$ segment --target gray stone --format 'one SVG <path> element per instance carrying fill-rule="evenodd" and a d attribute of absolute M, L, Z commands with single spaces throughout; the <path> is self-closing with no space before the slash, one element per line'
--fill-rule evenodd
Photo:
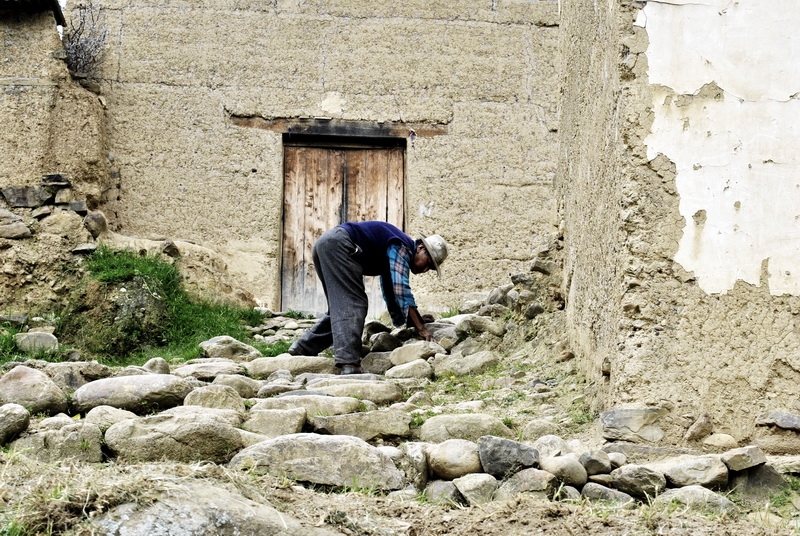
<path fill-rule="evenodd" d="M 535 467 L 539 462 L 539 452 L 536 448 L 509 439 L 486 435 L 478 438 L 479 455 L 483 471 L 495 477 L 504 479 L 522 469 Z"/>
<path fill-rule="evenodd" d="M 539 452 L 540 458 L 560 456 L 571 452 L 569 445 L 561 437 L 553 435 L 546 435 L 548 436 L 543 436 L 533 442 L 533 446 Z"/>
<path fill-rule="evenodd" d="M 255 348 L 249 345 L 243 343 L 229 336 L 219 336 L 200 343 L 201 353 L 202 357 L 211 358 L 223 358 L 235 361 L 250 361 L 254 359 L 263 357 L 261 353 Z"/>
<path fill-rule="evenodd" d="M 261 387 L 261 383 L 246 376 L 238 374 L 222 374 L 216 376 L 211 385 L 226 385 L 235 389 L 240 396 L 245 399 L 254 397 Z"/>
<path fill-rule="evenodd" d="M 593 450 L 591 451 L 586 451 L 580 455 L 579 460 L 586 470 L 588 476 L 599 474 L 609 474 L 613 468 L 611 460 L 608 454 L 601 450 Z"/>
<path fill-rule="evenodd" d="M 128 460 L 143 461 L 169 460 L 188 463 L 203 461 L 210 461 L 216 463 L 225 463 L 244 445 L 237 429 L 213 414 L 197 413 L 186 415 L 161 414 L 119 422 L 109 427 L 105 434 L 106 444 L 116 455 Z"/>
<path fill-rule="evenodd" d="M 552 421 L 545 419 L 532 419 L 525 424 L 522 430 L 522 439 L 528 440 L 533 439 L 534 440 L 546 435 L 558 435 L 560 432 L 560 426 Z"/>
<path fill-rule="evenodd" d="M 266 378 L 272 373 L 278 370 L 288 370 L 295 376 L 306 373 L 338 374 L 339 370 L 335 367 L 334 360 L 330 358 L 319 356 L 292 356 L 288 354 L 282 354 L 275 357 L 264 357 L 255 359 L 244 364 L 248 375 L 252 378 Z"/>
<path fill-rule="evenodd" d="M 15 334 L 15 343 L 20 350 L 27 353 L 35 353 L 41 351 L 48 352 L 53 351 L 58 349 L 58 339 L 50 333 L 35 331 Z"/>
<path fill-rule="evenodd" d="M 170 367 L 166 360 L 160 357 L 154 357 L 147 361 L 142 367 L 145 370 L 150 373 L 157 374 L 170 374 Z"/>
<path fill-rule="evenodd" d="M 773 410 L 759 416 L 756 420 L 756 426 L 775 426 L 779 428 L 800 432 L 800 415 L 795 414 L 785 411 Z"/>
<path fill-rule="evenodd" d="M 333 536 L 340 533 L 327 529 L 301 524 L 298 520 L 284 512 L 280 512 L 268 504 L 259 503 L 222 487 L 215 486 L 201 480 L 188 480 L 174 484 L 155 496 L 153 500 L 125 503 L 115 506 L 91 519 L 90 525 L 97 533 L 136 536 L 166 535 L 175 536 L 194 536 L 203 534 L 219 536 L 260 535 L 267 536 L 288 535 Z"/>
<path fill-rule="evenodd" d="M 446 352 L 450 351 L 459 341 L 459 336 L 454 325 L 443 325 L 440 327 L 432 328 L 428 325 L 429 330 L 435 342 L 441 346 Z"/>
<path fill-rule="evenodd" d="M 111 367 L 94 362 L 85 362 L 77 361 L 71 362 L 47 363 L 44 367 L 43 371 L 55 382 L 62 391 L 70 395 L 78 388 L 92 381 L 108 377 L 112 375 L 113 371 Z"/>
<path fill-rule="evenodd" d="M 452 375 L 457 376 L 465 376 L 479 373 L 499 363 L 500 361 L 499 356 L 495 353 L 489 350 L 485 350 L 467 355 L 460 353 L 453 353 L 449 355 L 439 355 L 434 362 L 434 372 L 437 377 L 448 376 Z"/>
<path fill-rule="evenodd" d="M 212 358 L 210 359 L 203 359 L 193 360 L 182 366 L 176 368 L 172 373 L 177 376 L 182 378 L 191 377 L 204 381 L 213 381 L 217 375 L 223 374 L 230 375 L 242 374 L 245 369 L 241 364 L 228 359 L 220 358 Z"/>
<path fill-rule="evenodd" d="M 84 413 L 97 406 L 106 405 L 139 413 L 150 411 L 154 408 L 164 409 L 181 404 L 192 389 L 189 383 L 185 380 L 173 375 L 155 374 L 149 374 L 140 376 L 125 376 L 100 379 L 86 384 L 74 392 L 72 402 L 76 411 Z"/>
<path fill-rule="evenodd" d="M 612 471 L 611 475 L 613 479 L 612 484 L 614 488 L 637 498 L 645 499 L 654 497 L 666 488 L 666 477 L 661 473 L 640 465 L 630 464 L 621 467 Z"/>
<path fill-rule="evenodd" d="M 0 225 L 0 238 L 11 239 L 21 239 L 31 237 L 32 235 L 31 231 L 28 226 L 21 222 L 9 223 L 11 224 Z"/>
<path fill-rule="evenodd" d="M 434 369 L 426 360 L 418 359 L 407 363 L 390 368 L 385 374 L 387 378 L 407 378 L 430 379 L 434 377 Z"/>
<path fill-rule="evenodd" d="M 581 496 L 591 501 L 599 501 L 619 505 L 628 505 L 632 508 L 635 504 L 633 497 L 626 493 L 612 489 L 594 482 L 588 482 L 583 487 L 581 491 Z"/>
<path fill-rule="evenodd" d="M 526 318 L 530 320 L 541 314 L 545 311 L 544 307 L 538 302 L 533 302 L 525 305 L 524 308 L 523 313 Z"/>
<path fill-rule="evenodd" d="M 732 449 L 738 446 L 736 439 L 728 434 L 719 433 L 715 433 L 708 436 L 701 441 L 704 446 L 722 449 Z"/>
<path fill-rule="evenodd" d="M 360 439 L 348 436 L 324 436 L 316 434 L 291 434 L 262 442 L 242 450 L 229 463 L 230 468 L 287 477 L 298 481 L 327 485 L 395 490 L 403 487 L 404 483 L 402 474 L 387 455 Z"/>
<path fill-rule="evenodd" d="M 17 451 L 25 451 L 26 456 L 45 462 L 60 462 L 66 459 L 88 463 L 97 463 L 102 461 L 102 433 L 97 425 L 83 422 L 74 423 L 58 427 L 57 429 L 43 430 L 33 434 L 26 434 L 10 444 L 10 448 Z"/>
<path fill-rule="evenodd" d="M 452 481 L 435 480 L 428 483 L 425 488 L 424 493 L 427 500 L 434 504 L 451 505 L 458 505 L 463 504 L 465 500 L 458 490 L 456 486 Z"/>
<path fill-rule="evenodd" d="M 361 402 L 357 399 L 352 397 L 336 397 L 311 394 L 303 396 L 293 395 L 257 401 L 255 405 L 250 408 L 251 412 L 262 410 L 275 409 L 289 409 L 301 407 L 306 410 L 308 418 L 312 418 L 318 415 L 339 415 L 357 412 L 361 406 Z"/>
<path fill-rule="evenodd" d="M 721 455 L 721 459 L 730 470 L 735 471 L 741 471 L 755 467 L 764 464 L 767 460 L 765 455 L 758 447 L 752 446 L 745 446 L 747 447 L 738 448 L 727 451 Z"/>
<path fill-rule="evenodd" d="M 13 403 L 5 403 L 0 408 L 0 446 L 4 445 L 26 430 L 28 428 L 30 420 L 30 413 L 21 405 Z"/>
<path fill-rule="evenodd" d="M 800 456 L 795 455 L 793 456 L 773 456 L 767 457 L 767 463 L 780 473 L 784 474 L 789 473 L 800 473 Z"/>
<path fill-rule="evenodd" d="M 0 192 L 12 208 L 36 208 L 53 199 L 53 195 L 49 190 L 42 187 L 24 186 L 12 187 L 3 188 Z"/>
<path fill-rule="evenodd" d="M 381 410 L 332 416 L 314 416 L 311 423 L 316 432 L 337 435 L 349 435 L 368 441 L 375 438 L 396 437 L 408 437 L 411 433 L 410 424 L 412 419 L 407 413 L 391 409 Z"/>
<path fill-rule="evenodd" d="M 456 326 L 456 331 L 460 338 L 474 334 L 489 333 L 497 337 L 502 337 L 506 331 L 505 327 L 485 316 L 472 315 L 460 321 Z"/>
<path fill-rule="evenodd" d="M 115 408 L 110 406 L 97 406 L 89 411 L 84 418 L 85 422 L 97 425 L 101 432 L 105 432 L 112 425 L 124 420 L 137 418 L 136 414 L 132 412 Z"/>
<path fill-rule="evenodd" d="M 789 483 L 771 466 L 764 464 L 749 469 L 744 471 L 732 474 L 729 484 L 730 489 L 736 490 L 743 501 L 752 505 L 762 505 L 769 500 L 771 496 L 778 494 L 789 487 Z"/>
<path fill-rule="evenodd" d="M 627 457 L 624 453 L 620 452 L 607 452 L 612 468 L 612 470 L 622 466 L 627 463 Z"/>
<path fill-rule="evenodd" d="M 24 407 L 32 414 L 43 413 L 51 415 L 66 411 L 69 403 L 65 394 L 44 372 L 22 365 L 18 365 L 0 377 L 0 404 L 7 404 L 11 403 L 18 404 Z"/>
<path fill-rule="evenodd" d="M 395 367 L 418 359 L 426 359 L 440 353 L 445 353 L 445 349 L 436 343 L 427 341 L 414 341 L 393 350 L 390 355 L 390 360 Z"/>
<path fill-rule="evenodd" d="M 543 458 L 539 461 L 541 469 L 553 474 L 559 481 L 566 485 L 574 486 L 580 488 L 587 482 L 588 476 L 585 468 L 579 461 L 576 455 L 571 454 L 567 455 Z"/>
<path fill-rule="evenodd" d="M 656 442 L 663 438 L 664 432 L 654 424 L 667 412 L 662 408 L 624 408 L 615 409 L 601 413 L 600 417 L 601 427 L 601 432 L 604 438 L 611 440 L 617 440 L 637 442 Z"/>
<path fill-rule="evenodd" d="M 727 513 L 735 511 L 737 507 L 734 503 L 722 496 L 699 485 L 693 485 L 680 488 L 672 489 L 667 490 L 654 499 L 654 504 L 668 504 L 674 502 L 704 511 L 719 513 Z"/>
<path fill-rule="evenodd" d="M 293 434 L 301 432 L 306 421 L 306 409 L 299 407 L 297 408 L 279 410 L 281 409 L 250 411 L 249 417 L 241 426 L 246 430 L 252 432 L 257 433 L 270 439 L 284 435 Z"/>
<path fill-rule="evenodd" d="M 199 417 L 206 418 L 214 418 L 225 424 L 235 427 L 241 426 L 246 416 L 241 412 L 229 409 L 209 408 L 201 406 L 185 405 L 170 408 L 157 415 L 183 417 L 189 419 L 193 419 Z"/>
<path fill-rule="evenodd" d="M 474 414 L 448 414 L 434 416 L 426 420 L 420 428 L 420 440 L 425 442 L 438 443 L 450 439 L 463 439 L 471 441 L 478 441 L 480 437 L 487 435 L 510 438 L 514 435 L 512 431 L 506 427 L 500 419 L 490 415 L 472 413 Z"/>
<path fill-rule="evenodd" d="M 488 474 L 479 473 L 477 474 L 470 474 L 454 479 L 453 483 L 470 506 L 475 506 L 487 503 L 493 500 L 494 493 L 498 487 L 499 483 L 496 478 Z"/>
<path fill-rule="evenodd" d="M 22 217 L 9 211 L 5 209 L 0 209 L 0 225 L 6 225 L 8 224 L 22 221 L 23 219 Z"/>
<path fill-rule="evenodd" d="M 391 352 L 370 352 L 362 359 L 361 366 L 364 371 L 374 374 L 382 375 L 393 366 L 390 360 Z"/>
<path fill-rule="evenodd" d="M 432 446 L 427 450 L 428 464 L 433 474 L 445 480 L 452 480 L 468 474 L 482 472 L 477 443 L 461 439 L 450 439 Z"/>
<path fill-rule="evenodd" d="M 372 352 L 391 352 L 397 348 L 401 347 L 403 343 L 400 339 L 388 332 L 374 334 L 370 339 Z"/>
<path fill-rule="evenodd" d="M 698 441 L 710 435 L 713 431 L 713 419 L 709 413 L 703 413 L 690 427 L 683 438 L 687 441 Z"/>
<path fill-rule="evenodd" d="M 352 380 L 347 377 L 343 377 L 341 382 L 323 386 L 319 386 L 315 384 L 309 386 L 318 391 L 336 397 L 350 397 L 357 398 L 361 400 L 368 400 L 380 405 L 390 404 L 399 401 L 403 399 L 403 390 L 396 384 L 392 382 L 382 381 L 358 380 Z"/>
<path fill-rule="evenodd" d="M 402 455 L 399 460 L 395 460 L 396 466 L 404 473 L 406 481 L 416 489 L 422 491 L 427 484 L 429 471 L 428 467 L 426 451 L 429 445 L 424 443 L 408 441 L 399 446 Z"/>
<path fill-rule="evenodd" d="M 495 496 L 496 499 L 506 499 L 520 493 L 539 493 L 543 497 L 553 497 L 558 483 L 556 477 L 549 472 L 533 468 L 524 469 L 516 473 L 500 485 Z"/>
<path fill-rule="evenodd" d="M 717 456 L 701 456 L 699 457 L 687 457 L 676 462 L 663 461 L 665 468 L 661 470 L 671 487 L 682 487 L 692 485 L 699 485 L 712 489 L 721 489 L 728 485 L 728 468 Z M 648 464 L 652 468 L 657 469 Z"/>
<path fill-rule="evenodd" d="M 228 409 L 243 413 L 247 410 L 244 401 L 237 391 L 231 387 L 222 385 L 210 385 L 192 391 L 184 398 L 184 405 L 189 405 L 200 406 L 209 408 Z"/>

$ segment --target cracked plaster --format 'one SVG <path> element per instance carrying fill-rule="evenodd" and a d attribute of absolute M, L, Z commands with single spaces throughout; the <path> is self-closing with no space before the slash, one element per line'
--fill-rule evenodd
<path fill-rule="evenodd" d="M 717 1 L 697 2 L 648 2 L 636 22 L 648 32 L 648 77 L 653 86 L 655 122 L 646 142 L 649 160 L 661 153 L 676 164 L 676 183 L 685 227 L 675 258 L 686 270 L 694 272 L 700 287 L 708 293 L 727 293 L 739 279 L 755 285 L 767 283 L 772 294 L 800 295 L 800 272 L 795 266 L 800 254 L 800 157 L 794 149 L 800 141 L 800 79 L 797 68 L 800 57 L 800 13 L 791 0 L 753 0 L 746 2 Z M 761 274 L 766 260 L 767 274 Z"/>

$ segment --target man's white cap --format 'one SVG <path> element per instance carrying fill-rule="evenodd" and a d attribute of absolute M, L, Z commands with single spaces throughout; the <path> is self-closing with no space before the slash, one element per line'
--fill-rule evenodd
<path fill-rule="evenodd" d="M 448 245 L 441 235 L 435 234 L 428 237 L 420 232 L 422 242 L 429 254 L 439 277 L 441 277 L 441 273 L 440 264 L 448 257 Z"/>

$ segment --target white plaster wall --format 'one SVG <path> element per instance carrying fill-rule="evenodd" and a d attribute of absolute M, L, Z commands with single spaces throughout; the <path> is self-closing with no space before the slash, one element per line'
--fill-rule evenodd
<path fill-rule="evenodd" d="M 694 1 L 675 0 L 667 2 L 649 1 L 641 12 L 636 24 L 645 28 L 649 38 L 647 53 L 649 82 L 654 85 L 654 125 L 646 141 L 649 159 L 661 153 L 676 164 L 676 182 L 685 228 L 674 260 L 695 274 L 699 286 L 708 293 L 727 293 L 739 279 L 754 284 L 767 283 L 772 294 L 800 295 L 800 110 L 800 11 L 796 0 Z"/>

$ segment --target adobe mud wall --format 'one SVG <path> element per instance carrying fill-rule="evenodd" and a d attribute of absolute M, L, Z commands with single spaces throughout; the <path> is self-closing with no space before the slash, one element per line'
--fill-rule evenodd
<path fill-rule="evenodd" d="M 798 83 L 787 74 L 795 71 L 797 11 L 788 2 L 612 2 L 592 9 L 571 1 L 561 3 L 565 71 L 560 160 L 556 183 L 568 255 L 566 286 L 571 337 L 593 389 L 596 408 L 648 404 L 669 410 L 660 424 L 674 442 L 703 411 L 713 416 L 715 431 L 729 434 L 739 441 L 754 441 L 771 451 L 797 451 L 797 439 L 754 426 L 759 415 L 773 408 L 797 412 L 800 380 L 798 276 L 798 196 L 800 192 L 797 155 Z"/>
<path fill-rule="evenodd" d="M 408 138 L 406 199 L 407 231 L 443 234 L 454 247 L 441 281 L 427 275 L 416 279 L 414 292 L 421 306 L 441 310 L 455 306 L 466 291 L 487 290 L 507 281 L 509 274 L 528 270 L 535 245 L 547 243 L 553 231 L 552 179 L 555 171 L 557 130 L 557 3 L 552 1 L 494 0 L 431 3 L 423 1 L 384 4 L 359 0 L 296 2 L 280 0 L 258 4 L 219 0 L 211 3 L 97 0 L 110 34 L 110 51 L 103 66 L 102 92 L 107 101 L 111 166 L 119 178 L 119 190 L 106 197 L 104 209 L 115 232 L 147 238 L 178 237 L 220 251 L 239 287 L 248 289 L 267 306 L 279 306 L 282 193 L 282 133 L 237 125 L 231 118 L 281 119 L 312 118 L 436 125 L 446 129 L 447 135 Z"/>
<path fill-rule="evenodd" d="M 63 47 L 58 35 L 52 12 L 30 14 L 5 12 L 0 19 L 0 115 L 2 122 L 0 136 L 0 189 L 12 186 L 38 186 L 45 174 L 61 173 L 70 177 L 76 199 L 87 200 L 90 205 L 97 205 L 108 182 L 107 153 L 105 139 L 103 109 L 99 98 L 72 81 L 63 58 Z"/>

